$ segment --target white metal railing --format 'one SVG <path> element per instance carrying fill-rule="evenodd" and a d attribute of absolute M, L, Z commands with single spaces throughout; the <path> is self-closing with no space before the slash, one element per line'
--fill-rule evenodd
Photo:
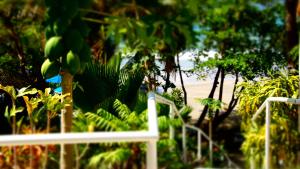
<path fill-rule="evenodd" d="M 252 117 L 252 120 L 254 123 L 260 113 L 265 109 L 266 109 L 265 123 L 266 127 L 265 132 L 265 169 L 269 169 L 271 168 L 270 145 L 270 132 L 271 114 L 271 102 L 281 102 L 293 104 L 300 104 L 300 99 L 289 98 L 281 97 L 268 97 L 264 102 Z M 251 164 L 251 168 L 256 168 L 254 163 L 252 160 Z"/>
<path fill-rule="evenodd" d="M 159 138 L 156 107 L 155 97 L 155 93 L 148 93 L 148 131 L 139 131 L 117 132 L 97 132 L 89 133 L 91 132 L 75 133 L 60 133 L 40 134 L 32 135 L 34 134 L 26 135 L 4 135 L 0 136 L 0 146 L 5 146 L 28 145 L 33 145 L 37 144 L 41 145 L 46 144 L 66 144 L 89 143 L 93 143 L 116 142 L 147 142 L 146 165 L 147 169 L 157 169 L 157 148 L 156 143 Z"/>
<path fill-rule="evenodd" d="M 213 146 L 220 148 L 220 146 L 215 143 L 209 136 L 207 136 L 205 132 L 204 132 L 199 128 L 198 127 L 187 124 L 186 124 L 180 114 L 181 110 L 179 112 L 173 101 L 171 101 L 161 96 L 156 94 L 155 97 L 157 102 L 160 103 L 164 104 L 169 105 L 170 109 L 170 115 L 169 113 L 170 118 L 174 118 L 176 114 L 179 118 L 180 118 L 183 125 L 182 126 L 182 141 L 183 157 L 183 161 L 186 162 L 187 160 L 187 154 L 186 139 L 187 135 L 186 130 L 187 128 L 192 130 L 197 131 L 197 160 L 200 160 L 202 157 L 201 143 L 202 141 L 201 136 L 205 137 L 209 142 L 209 148 L 210 160 L 212 163 Z M 224 157 L 226 158 L 228 162 L 228 166 L 236 168 L 239 168 L 229 157 L 226 153 L 224 153 Z M 170 126 L 170 139 L 174 139 L 175 133 L 174 127 Z"/>

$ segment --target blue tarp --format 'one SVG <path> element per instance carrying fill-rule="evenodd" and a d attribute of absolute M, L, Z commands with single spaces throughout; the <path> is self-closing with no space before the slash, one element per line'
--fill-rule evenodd
<path fill-rule="evenodd" d="M 60 84 L 62 80 L 60 75 L 57 75 L 53 77 L 45 80 L 47 81 L 45 82 L 52 83 Z M 62 89 L 63 88 L 59 87 L 53 90 L 55 91 L 53 92 L 61 94 L 62 93 Z"/>
<path fill-rule="evenodd" d="M 53 90 L 55 91 L 53 92 L 61 94 L 62 93 L 62 89 L 63 88 L 59 87 Z"/>
<path fill-rule="evenodd" d="M 45 80 L 47 81 L 45 82 L 52 83 L 61 83 L 62 79 L 61 81 L 61 76 L 59 75 L 57 75 L 53 77 Z"/>

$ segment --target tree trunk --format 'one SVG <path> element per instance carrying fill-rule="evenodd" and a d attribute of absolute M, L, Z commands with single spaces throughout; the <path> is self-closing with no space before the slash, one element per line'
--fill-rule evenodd
<path fill-rule="evenodd" d="M 219 93 L 219 97 L 218 99 L 221 103 L 222 102 L 223 94 L 224 83 L 225 75 L 225 71 L 222 67 L 221 72 L 220 82 Z M 218 117 L 220 110 L 216 110 L 215 117 L 215 118 Z"/>
<path fill-rule="evenodd" d="M 166 77 L 165 84 L 163 87 L 165 94 L 167 92 L 169 87 L 170 87 L 171 82 L 170 81 L 170 72 L 167 71 L 166 73 Z"/>
<path fill-rule="evenodd" d="M 72 96 L 72 87 L 73 77 L 70 73 L 66 72 L 62 72 L 62 94 L 68 94 L 68 96 L 64 98 L 66 102 L 65 107 L 62 111 L 61 116 L 61 133 L 64 133 L 71 132 L 72 126 L 73 107 Z M 62 144 L 61 147 L 61 169 L 72 169 L 74 165 L 73 146 L 72 144 Z"/>
<path fill-rule="evenodd" d="M 164 61 L 165 63 L 164 70 L 166 73 L 166 77 L 163 77 L 163 78 L 165 81 L 165 85 L 163 86 L 164 90 L 164 92 L 167 92 L 168 88 L 173 87 L 173 86 L 170 80 L 171 73 L 174 72 L 174 71 L 176 67 L 175 59 L 173 55 L 172 53 L 171 55 L 171 51 L 170 53 L 166 53 L 164 54 L 165 58 Z"/>
<path fill-rule="evenodd" d="M 296 68 L 296 62 L 293 58 L 288 55 L 289 51 L 298 44 L 298 36 L 296 18 L 296 13 L 298 0 L 287 0 L 285 1 L 286 15 L 286 23 L 285 27 L 287 34 L 287 45 L 286 50 L 288 58 L 287 59 L 289 68 L 294 69 Z"/>
<path fill-rule="evenodd" d="M 215 127 L 219 125 L 223 120 L 229 116 L 234 109 L 237 104 L 238 100 L 238 98 L 235 98 L 236 86 L 238 82 L 238 73 L 236 73 L 236 79 L 234 84 L 234 88 L 233 89 L 231 99 L 229 104 L 228 107 L 227 111 L 222 113 L 222 114 L 219 115 L 214 118 L 213 124 Z M 242 88 L 241 90 L 243 90 Z"/>
<path fill-rule="evenodd" d="M 221 71 L 221 68 L 218 68 L 217 73 L 216 73 L 212 88 L 210 93 L 208 97 L 209 98 L 213 98 L 214 94 L 219 82 L 218 81 L 219 76 Z M 196 124 L 196 126 L 200 126 L 200 125 L 204 119 L 208 111 L 208 106 L 205 106 Z"/>
<path fill-rule="evenodd" d="M 184 95 L 184 104 L 187 105 L 187 93 L 185 88 L 183 79 L 182 74 L 182 73 L 179 60 L 179 55 L 177 54 L 176 58 L 177 56 L 177 58 L 179 74 L 182 88 Z"/>

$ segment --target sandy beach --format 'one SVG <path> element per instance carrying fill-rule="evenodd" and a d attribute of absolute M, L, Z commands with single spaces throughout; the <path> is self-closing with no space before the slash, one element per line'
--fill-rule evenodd
<path fill-rule="evenodd" d="M 206 81 L 199 81 L 198 83 L 188 84 L 185 85 L 187 93 L 187 99 L 188 105 L 189 105 L 194 108 L 191 114 L 193 120 L 198 118 L 203 107 L 196 99 L 199 98 L 207 98 L 208 95 L 211 90 L 213 81 L 209 80 Z M 232 92 L 234 84 L 234 82 L 235 81 L 226 79 L 224 82 L 224 86 L 223 101 L 226 105 L 227 104 L 229 103 L 232 96 Z M 219 88 L 220 87 L 218 87 L 215 93 L 215 94 L 214 98 L 218 98 L 219 92 L 218 94 Z"/>
<path fill-rule="evenodd" d="M 207 98 L 211 90 L 213 84 L 213 80 L 209 78 L 206 80 L 197 80 L 194 78 L 184 76 L 184 83 L 187 93 L 187 99 L 188 105 L 192 107 L 193 109 L 192 113 L 191 114 L 193 120 L 195 120 L 199 117 L 201 112 L 202 112 L 203 106 L 195 99 L 203 98 Z M 232 78 L 225 78 L 224 82 L 223 97 L 223 102 L 228 105 L 232 96 L 232 93 L 234 85 L 234 79 Z M 178 78 L 175 83 L 177 87 L 181 89 L 181 85 L 179 79 L 180 78 Z M 218 99 L 219 93 L 219 85 L 215 93 L 214 98 Z"/>
<path fill-rule="evenodd" d="M 191 114 L 193 120 L 197 119 L 202 111 L 203 106 L 195 99 L 200 98 L 207 98 L 211 90 L 213 84 L 213 80 L 215 76 L 216 70 L 212 70 L 207 74 L 207 78 L 199 80 L 197 75 L 188 76 L 184 73 L 182 73 L 184 83 L 187 93 L 187 99 L 188 105 L 192 107 L 193 109 L 192 113 Z M 223 95 L 223 102 L 228 105 L 231 99 L 234 85 L 235 78 L 231 75 L 226 75 L 224 82 Z M 189 70 L 193 68 L 194 66 L 192 59 L 193 56 L 191 55 L 188 52 L 181 55 L 180 60 L 180 65 L 182 70 Z M 171 79 L 171 80 L 176 86 L 176 87 L 181 89 L 180 77 L 178 72 L 175 73 L 177 74 L 172 74 Z M 214 98 L 217 99 L 219 94 L 219 85 L 215 93 Z M 215 54 L 214 52 L 210 52 L 211 58 Z M 164 81 L 161 78 L 160 81 Z M 162 65 L 159 66 L 163 67 Z"/>

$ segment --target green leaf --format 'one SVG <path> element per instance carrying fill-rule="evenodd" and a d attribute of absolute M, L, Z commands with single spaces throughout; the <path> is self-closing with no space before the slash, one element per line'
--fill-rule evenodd
<path fill-rule="evenodd" d="M 38 93 L 38 90 L 34 88 L 29 89 L 29 86 L 27 87 L 22 88 L 19 90 L 18 91 L 17 97 L 21 97 L 27 95 L 33 95 Z"/>

